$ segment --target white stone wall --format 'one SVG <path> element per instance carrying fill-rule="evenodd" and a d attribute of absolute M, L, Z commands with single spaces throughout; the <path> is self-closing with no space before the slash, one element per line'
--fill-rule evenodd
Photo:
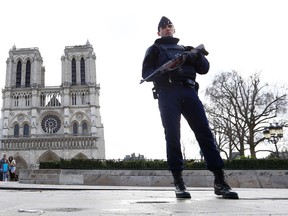
<path fill-rule="evenodd" d="M 42 184 L 79 185 L 127 186 L 166 187 L 173 186 L 173 179 L 170 172 L 166 170 L 54 170 L 22 170 L 19 175 L 20 183 L 25 183 L 29 184 L 33 183 Z M 288 188 L 288 170 L 226 170 L 228 184 L 233 188 Z M 183 178 L 187 187 L 213 187 L 214 178 L 211 172 L 204 170 L 183 170 Z"/>

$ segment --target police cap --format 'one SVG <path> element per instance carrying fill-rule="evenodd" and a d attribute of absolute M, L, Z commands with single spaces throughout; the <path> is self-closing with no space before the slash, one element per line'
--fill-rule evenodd
<path fill-rule="evenodd" d="M 167 17 L 163 16 L 160 21 L 158 25 L 158 33 L 160 30 L 160 28 L 170 24 L 173 24 Z"/>

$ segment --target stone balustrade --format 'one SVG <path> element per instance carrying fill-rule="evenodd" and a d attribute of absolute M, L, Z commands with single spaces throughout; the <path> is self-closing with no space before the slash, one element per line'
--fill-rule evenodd
<path fill-rule="evenodd" d="M 67 138 L 59 137 L 51 138 L 47 139 L 43 138 L 30 138 L 24 139 L 26 138 L 18 139 L 3 139 L 2 142 L 2 147 L 1 147 L 3 151 L 16 150 L 24 150 L 35 149 L 35 150 L 39 149 L 43 150 L 56 149 L 97 149 L 97 145 L 96 145 L 98 138 L 98 137 L 89 136 L 85 137 L 81 136 L 77 137 L 78 136 L 72 136 Z"/>

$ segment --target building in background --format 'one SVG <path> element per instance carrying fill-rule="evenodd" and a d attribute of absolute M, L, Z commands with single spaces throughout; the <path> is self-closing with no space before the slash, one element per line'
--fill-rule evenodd
<path fill-rule="evenodd" d="M 130 154 L 132 155 L 126 155 L 124 158 L 124 160 L 145 160 L 145 159 L 144 155 L 138 154 L 138 155 L 137 157 L 135 153 Z"/>
<path fill-rule="evenodd" d="M 61 85 L 56 87 L 49 87 L 45 86 L 45 69 L 41 55 L 38 48 L 24 48 L 18 49 L 14 46 L 9 52 L 9 56 L 6 62 L 7 65 L 5 86 L 2 90 L 2 96 L 3 100 L 1 114 L 1 141 L 0 152 L 14 157 L 17 162 L 17 168 L 38 168 L 40 162 L 45 161 L 59 161 L 61 158 L 66 159 L 78 158 L 79 159 L 105 159 L 104 129 L 101 121 L 99 99 L 99 95 L 100 85 L 96 83 L 96 57 L 91 44 L 87 41 L 85 45 L 65 47 L 64 54 L 61 58 L 62 66 L 62 78 Z"/>

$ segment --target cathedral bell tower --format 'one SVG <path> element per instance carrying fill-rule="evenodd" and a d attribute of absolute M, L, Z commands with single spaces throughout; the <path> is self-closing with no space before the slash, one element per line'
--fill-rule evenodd
<path fill-rule="evenodd" d="M 41 65 L 43 64 L 43 60 L 39 51 L 38 48 L 34 48 L 16 49 L 15 44 L 9 52 L 9 56 L 6 62 L 7 65 L 6 70 L 6 77 L 5 88 L 9 88 L 38 87 L 44 87 L 45 79 L 44 81 L 45 73 L 45 68 Z"/>

